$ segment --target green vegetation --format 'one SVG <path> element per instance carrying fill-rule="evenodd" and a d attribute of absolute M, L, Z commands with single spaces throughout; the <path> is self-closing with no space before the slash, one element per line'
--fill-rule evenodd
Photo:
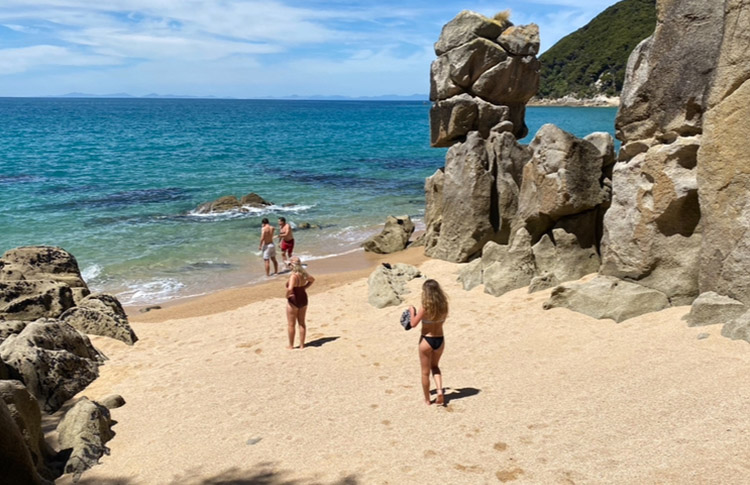
<path fill-rule="evenodd" d="M 541 66 L 541 80 L 538 96 L 542 98 L 557 98 L 572 94 L 581 98 L 594 96 L 600 94 L 617 95 L 621 92 L 628 57 L 638 43 L 653 33 L 656 22 L 656 13 L 655 0 L 623 0 L 603 11 L 584 27 L 562 39 L 540 56 Z"/>

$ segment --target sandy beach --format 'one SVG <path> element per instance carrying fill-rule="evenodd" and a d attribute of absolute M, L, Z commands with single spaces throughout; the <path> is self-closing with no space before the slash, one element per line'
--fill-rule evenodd
<path fill-rule="evenodd" d="M 682 319 L 690 307 L 677 307 L 622 322 L 600 321 L 564 309 L 542 310 L 549 291 L 530 294 L 523 288 L 497 298 L 484 294 L 481 287 L 466 293 L 455 280 L 459 265 L 424 258 L 419 247 L 385 257 L 373 257 L 368 268 L 325 275 L 314 261 L 308 270 L 319 277 L 310 298 L 307 349 L 287 351 L 282 278 L 261 286 L 230 290 L 133 317 L 131 323 L 141 340 L 133 347 L 100 336 L 91 339 L 109 358 L 98 379 L 81 394 L 96 399 L 118 392 L 128 403 L 112 412 L 117 433 L 100 465 L 86 472 L 79 484 L 295 484 L 508 483 L 743 483 L 750 472 L 750 381 L 746 376 L 750 358 L 748 343 L 721 338 L 719 326 L 689 328 Z M 445 325 L 446 349 L 442 362 L 447 402 L 445 408 L 421 403 L 416 329 L 406 333 L 397 323 L 402 308 L 375 309 L 367 303 L 367 273 L 381 261 L 418 263 L 424 275 L 439 280 L 450 296 L 451 314 Z M 421 280 L 412 280 L 406 304 L 418 304 Z M 57 483 L 72 483 L 68 474 Z"/>

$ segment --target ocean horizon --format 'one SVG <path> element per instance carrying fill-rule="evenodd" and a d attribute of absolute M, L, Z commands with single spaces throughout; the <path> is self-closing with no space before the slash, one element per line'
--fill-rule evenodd
<path fill-rule="evenodd" d="M 309 100 L 245 100 L 190 98 L 96 98 L 0 98 L 4 122 L 0 132 L 0 184 L 2 188 L 0 253 L 17 246 L 44 245 L 61 246 L 74 255 L 91 290 L 112 292 L 126 305 L 146 305 L 264 280 L 263 266 L 257 249 L 261 218 L 268 217 L 275 226 L 277 217 L 285 216 L 295 228 L 305 222 L 319 228 L 296 231 L 296 253 L 307 261 L 358 251 L 361 243 L 381 230 L 387 215 L 408 215 L 423 228 L 424 179 L 443 166 L 446 150 L 429 147 L 429 101 Z M 530 135 L 521 142 L 528 143 L 541 125 L 550 122 L 580 137 L 595 131 L 614 132 L 615 108 L 528 107 L 526 119 Z M 244 196 L 252 191 L 274 204 L 263 209 L 207 215 L 194 212 L 198 205 L 225 195 Z"/>

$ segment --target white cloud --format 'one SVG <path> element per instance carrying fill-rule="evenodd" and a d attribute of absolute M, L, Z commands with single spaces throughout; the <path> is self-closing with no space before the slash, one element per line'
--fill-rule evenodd
<path fill-rule="evenodd" d="M 35 67 L 62 66 L 74 66 L 79 67 L 113 65 L 112 59 L 102 56 L 82 55 L 71 51 L 67 48 L 49 45 L 38 45 L 29 47 L 0 49 L 0 75 L 20 73 Z"/>

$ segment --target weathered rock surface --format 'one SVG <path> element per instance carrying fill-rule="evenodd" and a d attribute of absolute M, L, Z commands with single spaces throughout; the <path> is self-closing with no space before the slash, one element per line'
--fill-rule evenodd
<path fill-rule="evenodd" d="M 119 301 L 112 295 L 101 293 L 90 295 L 83 299 L 78 306 L 69 309 L 60 316 L 60 320 L 71 325 L 82 333 L 105 336 L 120 340 L 132 346 L 138 339 L 130 325 L 124 310 Z"/>
<path fill-rule="evenodd" d="M 233 195 L 223 196 L 213 201 L 204 203 L 198 206 L 194 211 L 200 214 L 217 213 L 229 211 L 242 211 L 244 207 L 263 207 L 272 205 L 272 203 L 265 200 L 255 193 L 250 193 L 239 199 Z"/>
<path fill-rule="evenodd" d="M 552 281 L 564 282 L 579 279 L 588 274 L 598 272 L 600 263 L 595 247 L 583 248 L 575 235 L 560 228 L 551 230 L 552 237 L 546 234 L 532 247 L 536 270 L 536 274 L 543 275 L 553 275 L 555 278 L 548 278 Z M 537 285 L 541 284 L 540 280 Z"/>
<path fill-rule="evenodd" d="M 483 282 L 483 273 L 482 260 L 478 258 L 462 266 L 460 270 L 459 269 L 458 281 L 462 283 L 463 289 L 468 291 L 482 284 Z"/>
<path fill-rule="evenodd" d="M 414 231 L 415 227 L 409 216 L 388 216 L 383 231 L 379 234 L 374 236 L 368 240 L 362 245 L 365 251 L 373 252 L 379 254 L 388 254 L 402 250 L 407 247 L 409 239 Z"/>
<path fill-rule="evenodd" d="M 45 317 L 54 318 L 75 305 L 73 294 L 70 287 L 64 283 L 48 280 L 20 280 L 18 281 L 0 281 L 0 318 L 27 321 Z"/>
<path fill-rule="evenodd" d="M 442 30 L 439 38 L 434 47 L 436 54 L 441 55 L 455 48 L 479 38 L 494 40 L 498 38 L 509 25 L 503 24 L 471 11 L 465 10 L 460 12 L 457 16 L 445 25 Z"/>
<path fill-rule="evenodd" d="M 724 336 L 733 340 L 744 340 L 750 344 L 750 311 L 749 311 L 732 321 L 727 323 L 722 327 L 721 334 Z"/>
<path fill-rule="evenodd" d="M 8 336 L 20 333 L 30 322 L 29 321 L 13 320 L 0 320 L 0 345 Z"/>
<path fill-rule="evenodd" d="M 502 122 L 511 121 L 510 109 L 506 106 L 498 106 L 464 93 L 444 100 L 437 101 L 430 110 L 431 142 L 434 147 L 449 147 L 455 143 L 464 141 L 469 133 L 473 131 L 479 131 L 480 135 L 486 138 L 489 134 L 492 128 Z"/>
<path fill-rule="evenodd" d="M 716 324 L 726 324 L 736 319 L 747 311 L 747 307 L 742 303 L 729 297 L 712 292 L 707 292 L 702 294 L 694 300 L 690 312 L 684 317 L 689 326 L 700 326 Z"/>
<path fill-rule="evenodd" d="M 542 273 L 542 274 L 533 278 L 530 282 L 528 292 L 531 293 L 541 291 L 558 286 L 560 282 L 554 274 L 550 273 Z"/>
<path fill-rule="evenodd" d="M 544 309 L 563 307 L 599 319 L 612 319 L 618 322 L 644 314 L 661 310 L 670 306 L 667 297 L 663 293 L 632 283 L 612 277 L 600 275 L 587 282 L 579 282 L 565 283 L 553 289 L 549 300 L 544 303 Z"/>
<path fill-rule="evenodd" d="M 614 167 L 611 205 L 604 218 L 604 234 L 602 240 L 602 274 L 638 280 L 640 284 L 656 289 L 666 294 L 675 305 L 690 304 L 698 292 L 698 261 L 701 244 L 701 212 L 698 200 L 698 185 L 696 179 L 696 156 L 700 142 L 700 136 L 677 137 L 669 144 L 656 144 L 626 161 L 618 162 Z"/>
<path fill-rule="evenodd" d="M 45 441 L 41 425 L 41 412 L 37 401 L 20 381 L 12 380 L 0 380 L 0 400 L 4 401 L 22 436 L 26 447 L 29 451 L 32 462 L 40 475 L 46 479 L 53 480 L 63 471 L 55 468 L 53 461 L 56 454 Z"/>
<path fill-rule="evenodd" d="M 534 23 L 524 26 L 510 26 L 498 37 L 497 42 L 509 53 L 515 56 L 534 56 L 538 54 L 540 43 L 539 27 Z"/>
<path fill-rule="evenodd" d="M 603 175 L 606 164 L 615 158 L 613 152 L 602 154 L 601 148 L 589 141 L 578 138 L 552 124 L 542 126 L 530 144 L 533 155 L 531 161 L 524 166 L 523 177 L 519 198 L 519 215 L 535 241 L 562 217 L 581 213 L 595 208 L 609 199 L 609 192 L 603 183 Z"/>
<path fill-rule="evenodd" d="M 76 293 L 80 293 L 85 297 L 88 293 L 88 288 L 81 275 L 77 261 L 73 255 L 61 248 L 49 246 L 27 246 L 8 250 L 0 259 L 0 281 L 39 280 L 54 281 L 66 284 Z"/>
<path fill-rule="evenodd" d="M 396 306 L 403 302 L 401 296 L 407 292 L 406 283 L 411 280 L 421 276 L 420 272 L 416 267 L 402 263 L 398 263 L 391 266 L 382 265 L 372 272 L 368 279 L 368 302 L 373 306 L 377 308 L 384 308 L 388 306 Z"/>
<path fill-rule="evenodd" d="M 98 366 L 106 358 L 92 346 L 88 338 L 69 325 L 56 320 L 42 319 L 31 323 L 19 334 L 9 336 L 0 346 L 0 357 L 10 369 L 11 375 L 21 380 L 27 388 L 39 401 L 44 410 L 51 413 L 55 411 L 68 399 L 83 389 L 98 376 Z"/>
<path fill-rule="evenodd" d="M 109 448 L 104 445 L 115 436 L 115 432 L 110 428 L 116 423 L 111 420 L 109 410 L 104 406 L 83 397 L 68 411 L 60 422 L 57 428 L 61 448 L 73 450 L 65 466 L 64 473 L 72 473 L 75 481 L 79 478 L 83 472 L 97 464 L 101 456 L 109 453 Z"/>
<path fill-rule="evenodd" d="M 485 292 L 494 296 L 500 296 L 509 291 L 529 285 L 536 272 L 536 267 L 528 233 L 521 229 L 511 245 L 495 245 L 490 242 L 490 247 L 483 252 L 482 261 L 484 268 L 482 276 Z"/>
<path fill-rule="evenodd" d="M 750 190 L 750 154 L 747 149 L 747 121 L 750 117 L 750 80 L 745 80 L 705 116 L 703 141 L 698 154 L 698 175 L 699 195 L 704 227 L 701 249 L 699 285 L 701 291 L 714 291 L 750 304 L 750 206 L 746 203 Z M 746 18 L 743 24 L 746 33 L 750 26 L 750 22 Z"/>
<path fill-rule="evenodd" d="M 2 473 L 3 483 L 31 485 L 52 485 L 53 482 L 43 479 L 38 473 L 34 465 L 29 451 L 22 435 L 5 402 L 0 399 L 0 469 Z"/>

